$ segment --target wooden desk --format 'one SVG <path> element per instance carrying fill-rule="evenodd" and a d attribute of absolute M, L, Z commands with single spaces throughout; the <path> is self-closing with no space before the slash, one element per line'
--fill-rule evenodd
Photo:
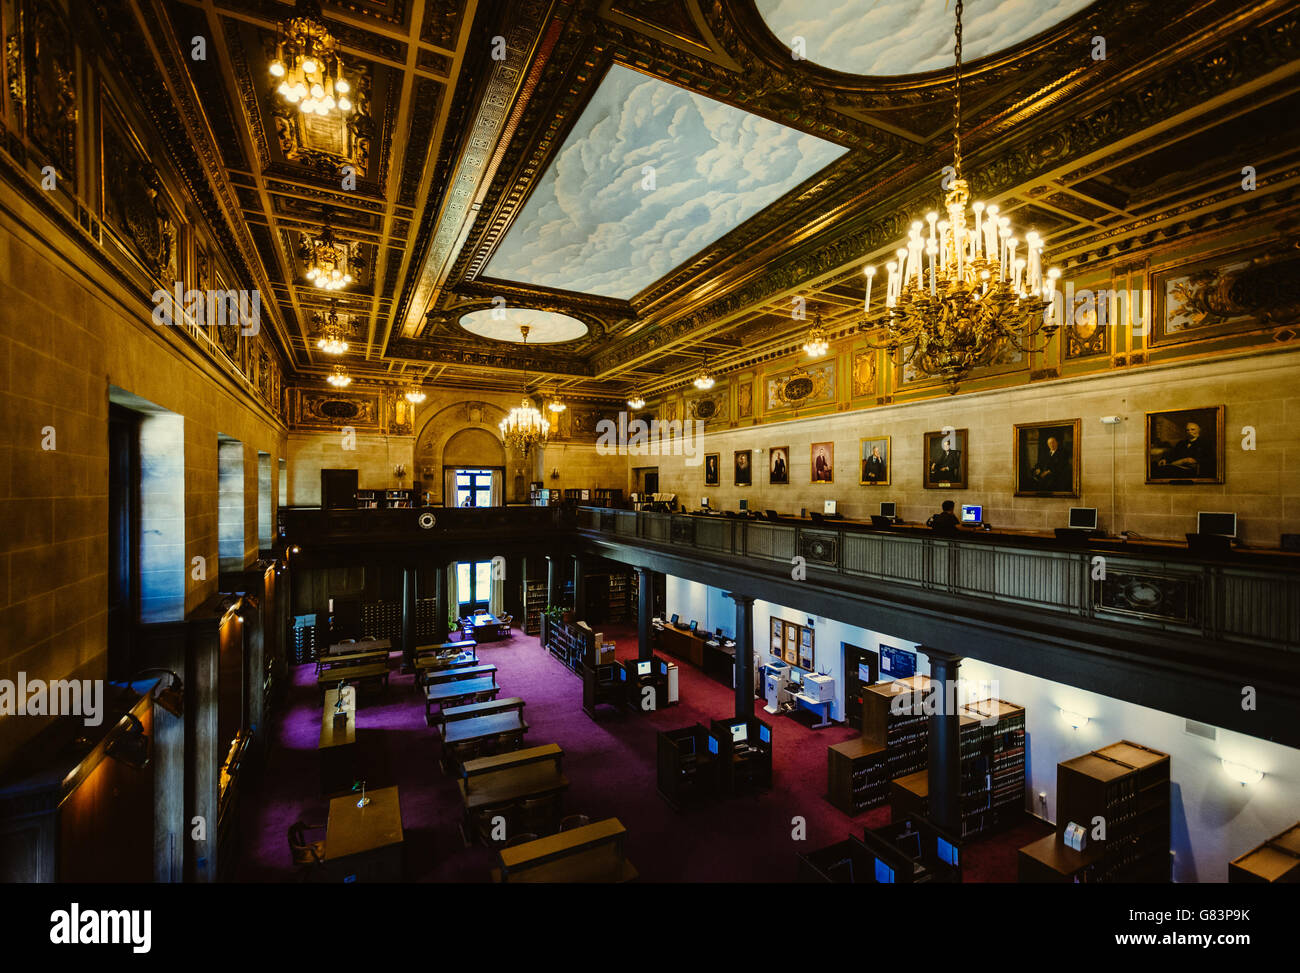
<path fill-rule="evenodd" d="M 389 653 L 387 649 L 367 649 L 332 655 L 321 660 L 322 668 L 329 669 L 345 668 L 351 665 L 364 665 L 382 662 L 387 663 Z"/>
<path fill-rule="evenodd" d="M 480 665 L 460 667 L 446 670 L 426 672 L 425 677 L 425 686 L 435 685 L 473 678 L 479 678 L 496 674 L 497 666 L 493 664 Z"/>
<path fill-rule="evenodd" d="M 472 616 L 471 623 L 473 638 L 476 643 L 497 641 L 506 637 L 500 633 L 501 620 L 493 615 Z"/>
<path fill-rule="evenodd" d="M 683 630 L 679 630 L 667 623 L 659 631 L 659 646 L 661 650 L 680 659 L 690 662 L 701 669 L 703 665 L 704 646 L 707 639 Z"/>
<path fill-rule="evenodd" d="M 336 793 L 347 790 L 357 778 L 357 751 L 355 731 L 355 707 L 349 709 L 345 707 L 342 714 L 346 720 L 344 728 L 335 728 L 335 712 L 333 703 L 328 697 L 337 695 L 337 690 L 329 690 L 327 694 L 327 703 L 323 710 L 322 721 L 318 744 L 321 790 L 324 794 Z M 348 687 L 344 691 L 355 700 L 355 689 Z"/>
<path fill-rule="evenodd" d="M 342 709 L 346 711 L 355 711 L 357 704 L 357 698 L 356 687 L 346 684 L 343 689 L 343 704 Z M 338 701 L 339 691 L 336 687 L 325 691 L 324 698 L 324 708 L 325 712 L 332 714 Z"/>
<path fill-rule="evenodd" d="M 426 722 L 431 726 L 433 722 L 432 713 L 433 704 L 438 704 L 440 713 L 450 706 L 456 706 L 458 702 L 469 697 L 490 693 L 494 694 L 500 691 L 493 676 L 476 678 L 432 685 L 425 690 L 426 698 Z"/>
<path fill-rule="evenodd" d="M 445 724 L 443 739 L 445 743 L 454 745 L 474 742 L 504 733 L 517 732 L 527 733 L 528 725 L 519 711 L 510 711 L 464 719 Z"/>
<path fill-rule="evenodd" d="M 428 655 L 416 658 L 414 664 L 415 676 L 413 684 L 417 693 L 427 685 L 430 674 L 452 670 L 461 670 L 475 666 L 479 664 L 474 654 L 463 652 L 455 657 L 434 656 Z"/>
<path fill-rule="evenodd" d="M 428 656 L 434 656 L 444 654 L 456 654 L 468 651 L 472 657 L 477 644 L 471 640 L 459 640 L 433 644 L 420 645 L 416 647 L 413 654 L 416 659 Z"/>
<path fill-rule="evenodd" d="M 623 855 L 624 826 L 615 817 L 501 850 L 502 869 L 493 875 L 494 880 L 505 882 L 627 882 L 637 877 L 637 871 Z"/>
<path fill-rule="evenodd" d="M 340 681 L 347 682 L 359 681 L 365 679 L 382 679 L 386 687 L 390 672 L 386 658 L 385 661 L 362 665 L 351 665 L 328 669 L 317 675 L 318 687 L 324 691 L 327 687 Z"/>
<path fill-rule="evenodd" d="M 1100 860 L 1104 855 L 1104 845 L 1089 845 L 1081 852 L 1068 848 L 1058 834 L 1052 833 L 1018 850 L 1018 883 L 1071 883 L 1076 872 Z"/>
<path fill-rule="evenodd" d="M 526 799 L 560 792 L 568 788 L 569 783 L 561 771 L 563 751 L 557 744 L 551 744 L 469 761 L 462 766 L 462 778 L 458 783 L 463 803 L 469 814 L 481 808 L 507 804 Z"/>
<path fill-rule="evenodd" d="M 402 848 L 404 837 L 401 818 L 398 788 L 394 786 L 366 792 L 371 802 L 364 808 L 355 807 L 360 795 L 356 792 L 330 800 L 325 843 L 325 861 L 328 872 L 334 880 L 399 881 L 402 876 Z"/>
<path fill-rule="evenodd" d="M 383 650 L 386 652 L 391 651 L 391 641 L 387 639 L 376 639 L 365 641 L 360 641 L 349 643 L 335 643 L 328 646 L 327 657 L 361 651 Z"/>

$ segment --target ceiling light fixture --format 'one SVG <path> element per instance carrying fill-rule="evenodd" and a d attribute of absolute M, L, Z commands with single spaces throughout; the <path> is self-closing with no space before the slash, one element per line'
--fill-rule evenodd
<path fill-rule="evenodd" d="M 639 392 L 636 392 L 625 401 L 630 409 L 640 409 L 644 407 L 646 403 L 646 401 Z"/>
<path fill-rule="evenodd" d="M 561 413 L 567 409 L 567 405 L 562 399 L 558 393 L 553 395 L 548 407 L 550 411 L 557 414 Z"/>
<path fill-rule="evenodd" d="M 326 354 L 338 356 L 345 353 L 348 349 L 349 345 L 346 339 L 344 330 L 339 323 L 336 307 L 336 301 L 331 301 L 331 309 L 325 317 L 325 326 L 317 343 L 317 348 Z"/>
<path fill-rule="evenodd" d="M 822 324 L 820 313 L 815 319 L 813 324 L 809 331 L 807 339 L 802 348 L 810 357 L 815 358 L 823 356 L 828 353 L 829 347 L 826 332 Z"/>
<path fill-rule="evenodd" d="M 414 405 L 422 403 L 427 397 L 425 393 L 418 385 L 413 387 L 405 393 L 406 400 Z"/>
<path fill-rule="evenodd" d="M 350 384 L 352 380 L 342 365 L 336 365 L 332 374 L 327 377 L 327 382 L 337 388 L 343 388 Z"/>
<path fill-rule="evenodd" d="M 346 115 L 352 111 L 353 106 L 348 96 L 352 84 L 344 77 L 341 58 L 336 54 L 336 41 L 324 23 L 319 3 L 314 0 L 297 0 L 293 17 L 277 26 L 277 52 L 268 69 L 274 83 L 278 81 L 276 91 L 287 104 L 296 105 L 300 112 L 326 116 L 336 112 Z"/>
<path fill-rule="evenodd" d="M 534 406 L 527 394 L 527 371 L 525 367 L 523 388 L 524 394 L 519 407 L 512 409 L 505 419 L 500 422 L 499 427 L 505 444 L 525 456 L 529 455 L 534 447 L 545 444 L 549 434 L 550 424 Z M 530 327 L 522 324 L 520 328 L 525 348 Z"/>
<path fill-rule="evenodd" d="M 694 380 L 694 386 L 702 390 L 707 390 L 712 388 L 715 383 L 715 379 L 710 372 L 706 362 L 701 368 Z"/>
<path fill-rule="evenodd" d="M 1059 270 L 1042 271 L 1043 242 L 1036 232 L 1025 236 L 1024 256 L 1016 255 L 1020 245 L 1007 216 L 999 216 L 998 206 L 973 203 L 973 226 L 968 226 L 966 210 L 970 190 L 962 174 L 961 129 L 962 1 L 956 3 L 955 47 L 954 170 L 944 200 L 945 220 L 933 211 L 927 214 L 928 235 L 924 236 L 922 221 L 913 222 L 906 247 L 896 250 L 897 261 L 889 261 L 883 341 L 867 341 L 873 347 L 886 349 L 899 365 L 913 364 L 923 374 L 942 378 L 952 395 L 974 368 L 990 364 L 1008 345 L 1022 352 L 1039 351 L 1060 327 L 1043 314 L 1053 301 Z M 875 269 L 869 267 L 863 330 L 869 329 L 871 284 Z"/>
<path fill-rule="evenodd" d="M 338 290 L 350 284 L 353 279 L 349 271 L 348 261 L 349 249 L 347 245 L 338 243 L 328 219 L 317 238 L 304 245 L 304 257 L 307 261 L 305 275 L 316 287 L 328 290 Z"/>

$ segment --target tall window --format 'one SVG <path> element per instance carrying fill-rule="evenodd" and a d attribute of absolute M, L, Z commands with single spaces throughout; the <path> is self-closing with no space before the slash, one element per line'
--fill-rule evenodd
<path fill-rule="evenodd" d="M 133 634 L 139 611 L 140 464 L 139 459 L 139 414 L 112 403 L 109 414 L 109 513 L 108 636 L 110 675 L 116 676 L 131 664 Z"/>
<path fill-rule="evenodd" d="M 488 469 L 457 469 L 455 476 L 455 506 L 460 507 L 486 507 L 492 505 L 492 471 Z"/>
<path fill-rule="evenodd" d="M 457 592 L 460 610 L 459 614 L 463 616 L 470 614 L 477 610 L 488 610 L 490 601 L 492 577 L 492 561 L 479 561 L 457 563 Z"/>

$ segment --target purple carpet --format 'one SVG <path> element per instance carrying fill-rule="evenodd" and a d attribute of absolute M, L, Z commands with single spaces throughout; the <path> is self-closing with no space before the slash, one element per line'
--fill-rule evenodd
<path fill-rule="evenodd" d="M 582 681 L 540 646 L 537 637 L 518 634 L 511 639 L 479 646 L 480 660 L 497 665 L 501 696 L 522 696 L 529 728 L 524 746 L 558 743 L 564 750 L 563 769 L 570 782 L 564 813 L 582 813 L 594 820 L 615 816 L 627 827 L 626 852 L 644 882 L 793 881 L 796 876 L 796 856 L 888 822 L 887 805 L 850 818 L 826 802 L 826 747 L 856 736 L 857 730 L 836 726 L 814 731 L 787 717 L 766 715 L 756 700 L 754 713 L 774 727 L 774 788 L 761 794 L 721 800 L 678 814 L 656 792 L 656 733 L 732 715 L 734 692 L 688 664 L 680 663 L 680 703 L 653 713 L 620 714 L 602 706 L 595 722 L 581 711 Z M 496 854 L 480 846 L 464 847 L 458 829 L 462 811 L 456 784 L 439 770 L 437 734 L 425 724 L 423 700 L 413 692 L 412 676 L 393 674 L 388 690 L 363 688 L 357 716 L 359 765 L 369 788 L 398 785 L 404 826 L 406 878 L 413 881 L 486 882 Z M 324 825 L 328 802 L 319 793 L 318 737 L 321 713 L 313 665 L 293 670 L 292 684 L 269 732 L 269 747 L 260 781 L 243 795 L 239 881 L 293 881 L 286 831 L 296 819 Z M 962 850 L 965 881 L 1015 882 L 1017 849 L 1051 831 L 1046 825 L 1027 817 L 1025 823 Z M 604 636 L 617 642 L 619 658 L 636 657 L 635 629 L 607 626 Z M 804 819 L 806 836 L 801 842 L 792 838 L 796 816 Z"/>

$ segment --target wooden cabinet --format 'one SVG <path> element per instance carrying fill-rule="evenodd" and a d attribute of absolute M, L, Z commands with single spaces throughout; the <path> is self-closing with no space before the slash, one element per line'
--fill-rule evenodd
<path fill-rule="evenodd" d="M 1229 883 L 1300 883 L 1300 822 L 1292 827 L 1229 863 Z"/>
<path fill-rule="evenodd" d="M 880 804 L 885 799 L 888 780 L 886 773 L 886 747 L 857 738 L 828 747 L 828 798 L 832 804 L 846 814 L 855 815 Z"/>

